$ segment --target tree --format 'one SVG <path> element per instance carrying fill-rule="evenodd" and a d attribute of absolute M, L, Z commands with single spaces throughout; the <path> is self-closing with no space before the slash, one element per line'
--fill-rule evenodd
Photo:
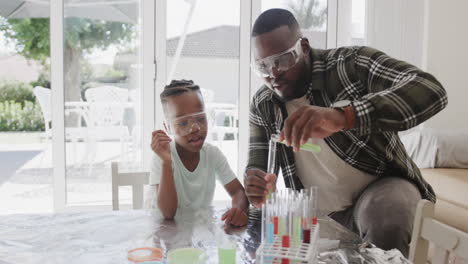
<path fill-rule="evenodd" d="M 291 0 L 288 5 L 298 21 L 299 24 L 302 28 L 309 29 L 312 27 L 320 28 L 324 24 L 326 17 L 327 12 L 326 8 L 319 10 L 319 1 L 315 0 Z"/>
<path fill-rule="evenodd" d="M 71 17 L 64 20 L 64 71 L 65 77 L 64 81 L 67 88 L 65 94 L 65 101 L 75 101 L 80 99 L 81 75 L 82 57 L 85 52 L 95 48 L 105 48 L 112 44 L 123 44 L 128 43 L 132 38 L 134 31 L 134 26 L 130 24 L 115 22 L 110 22 Z M 0 19 L 0 29 L 4 34 L 5 37 L 11 40 L 15 43 L 16 51 L 28 59 L 32 59 L 40 61 L 45 66 L 50 55 L 49 18 L 29 18 L 27 19 Z"/>

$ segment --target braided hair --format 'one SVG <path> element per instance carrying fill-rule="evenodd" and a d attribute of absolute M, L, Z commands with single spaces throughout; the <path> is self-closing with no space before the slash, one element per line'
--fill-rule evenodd
<path fill-rule="evenodd" d="M 165 111 L 167 107 L 165 107 L 168 102 L 168 99 L 171 97 L 178 96 L 185 93 L 190 92 L 194 92 L 199 93 L 203 101 L 203 99 L 201 95 L 201 91 L 199 86 L 195 84 L 192 80 L 187 80 L 184 79 L 180 80 L 172 80 L 170 84 L 165 86 L 163 91 L 160 95 L 160 99 L 163 106 L 163 110 Z"/>

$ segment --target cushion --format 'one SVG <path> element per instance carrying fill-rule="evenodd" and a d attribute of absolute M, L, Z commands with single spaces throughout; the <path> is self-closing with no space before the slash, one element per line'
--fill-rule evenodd
<path fill-rule="evenodd" d="M 426 128 L 428 129 L 422 129 L 414 130 L 410 133 L 400 133 L 401 139 L 407 151 L 410 156 L 420 168 L 468 168 L 468 129 L 448 130 L 439 130 Z"/>
<path fill-rule="evenodd" d="M 468 233 L 468 169 L 437 168 L 433 169 L 420 169 L 424 178 L 433 188 L 437 197 L 437 201 L 435 211 L 435 218 L 449 225 L 464 231 Z"/>
<path fill-rule="evenodd" d="M 422 174 L 425 180 L 429 182 L 436 193 L 438 199 L 442 199 L 451 203 L 453 203 L 468 210 L 468 169 L 434 168 L 436 169 L 421 169 Z"/>
<path fill-rule="evenodd" d="M 456 205 L 446 201 L 442 199 L 438 199 L 435 208 L 435 216 L 434 218 L 446 224 L 462 231 L 468 233 L 468 210 L 467 210 Z"/>

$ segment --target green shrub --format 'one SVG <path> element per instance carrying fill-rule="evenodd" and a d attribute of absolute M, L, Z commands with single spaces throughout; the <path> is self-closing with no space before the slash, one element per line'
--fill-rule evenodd
<path fill-rule="evenodd" d="M 21 103 L 23 106 L 25 101 L 35 102 L 35 97 L 33 93 L 31 85 L 26 83 L 14 80 L 7 80 L 3 79 L 5 80 L 0 80 L 0 102 L 13 101 L 17 103 Z"/>
<path fill-rule="evenodd" d="M 110 68 L 112 69 L 109 69 L 105 72 L 103 77 L 114 78 L 121 78 L 126 76 L 124 72 L 122 71 L 117 70 Z"/>
<path fill-rule="evenodd" d="M 6 101 L 4 102 L 0 102 L 0 131 L 42 131 L 45 129 L 44 122 L 40 106 L 36 103 L 25 100 L 23 104 L 12 101 Z"/>
<path fill-rule="evenodd" d="M 50 88 L 50 74 L 47 72 L 41 72 L 37 80 L 35 81 L 30 82 L 30 85 L 33 87 L 39 86 L 47 88 Z"/>

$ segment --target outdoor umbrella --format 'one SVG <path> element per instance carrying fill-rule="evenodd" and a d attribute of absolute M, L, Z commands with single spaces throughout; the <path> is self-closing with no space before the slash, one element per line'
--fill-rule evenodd
<path fill-rule="evenodd" d="M 137 23 L 139 15 L 139 0 L 64 0 L 64 13 L 65 17 L 76 17 L 126 23 Z M 18 18 L 44 18 L 49 17 L 50 9 L 49 0 L 0 0 L 0 16 L 11 19 Z"/>

